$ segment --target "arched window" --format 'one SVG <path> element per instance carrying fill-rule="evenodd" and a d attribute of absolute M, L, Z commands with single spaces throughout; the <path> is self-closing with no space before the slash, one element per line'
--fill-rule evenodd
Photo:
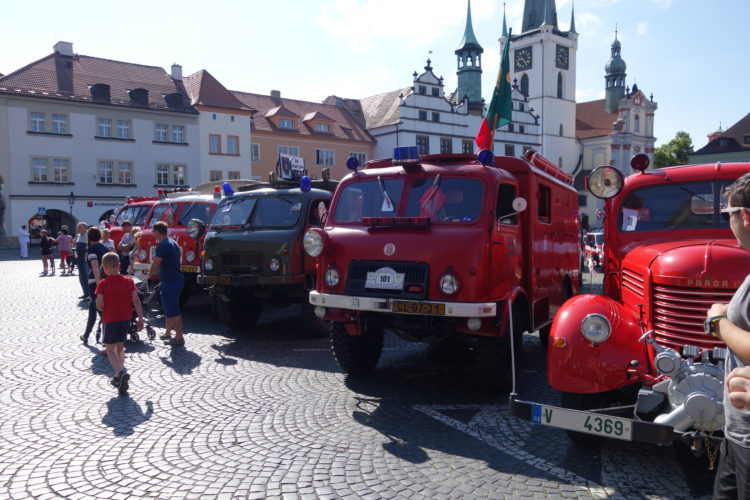
<path fill-rule="evenodd" d="M 564 134 L 563 124 L 560 124 L 559 129 L 559 136 L 563 136 Z"/>
<path fill-rule="evenodd" d="M 559 72 L 557 76 L 557 98 L 563 99 L 563 80 L 561 72 Z"/>
<path fill-rule="evenodd" d="M 640 119 L 638 114 L 637 113 L 634 117 L 634 131 L 636 132 L 640 132 Z"/>
<path fill-rule="evenodd" d="M 523 95 L 528 97 L 529 93 L 529 79 L 527 74 L 524 74 L 521 79 L 521 85 L 520 90 Z"/>

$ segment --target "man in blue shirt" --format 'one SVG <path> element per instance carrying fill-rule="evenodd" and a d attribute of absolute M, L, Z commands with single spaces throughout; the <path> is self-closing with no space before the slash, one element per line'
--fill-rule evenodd
<path fill-rule="evenodd" d="M 165 333 L 161 338 L 171 345 L 184 345 L 183 327 L 179 301 L 184 284 L 184 278 L 180 270 L 180 251 L 178 245 L 168 237 L 168 225 L 161 220 L 153 225 L 153 235 L 158 244 L 155 251 L 155 256 L 148 274 L 152 276 L 158 274 L 161 282 L 160 294 L 166 321 Z M 173 329 L 175 333 L 175 338 L 170 337 Z"/>

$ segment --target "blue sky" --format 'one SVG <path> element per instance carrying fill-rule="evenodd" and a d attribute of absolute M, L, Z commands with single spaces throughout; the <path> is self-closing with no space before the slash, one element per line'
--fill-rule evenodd
<path fill-rule="evenodd" d="M 178 62 L 186 75 L 205 68 L 231 89 L 262 93 L 280 89 L 282 96 L 319 102 L 331 93 L 357 99 L 411 85 L 413 71 L 421 72 L 429 56 L 436 75 L 445 77 L 446 91 L 455 90 L 456 59 L 453 53 L 464 32 L 466 0 L 231 0 L 166 2 L 133 0 L 125 2 L 42 1 L 32 4 L 17 2 L 5 4 L 0 19 L 0 73 L 7 73 L 50 53 L 58 40 L 73 42 L 75 52 L 87 55 L 165 67 Z M 635 83 L 659 104 L 654 124 L 658 145 L 670 141 L 679 129 L 689 132 L 697 149 L 706 144 L 706 135 L 722 125 L 725 130 L 750 111 L 746 97 L 750 71 L 738 43 L 745 37 L 750 11 L 748 0 L 575 0 L 576 30 L 580 33 L 577 60 L 577 100 L 581 102 L 603 97 L 604 71 L 617 23 L 627 73 L 627 85 Z M 498 0 L 472 0 L 474 31 L 485 52 L 483 60 L 483 94 L 489 99 L 499 63 L 499 38 L 502 26 L 503 2 Z M 519 32 L 524 0 L 505 0 L 508 24 Z M 556 0 L 560 29 L 568 30 L 572 0 Z"/>

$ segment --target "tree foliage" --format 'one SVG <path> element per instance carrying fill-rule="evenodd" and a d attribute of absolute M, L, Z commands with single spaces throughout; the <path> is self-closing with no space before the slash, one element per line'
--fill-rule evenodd
<path fill-rule="evenodd" d="M 694 152 L 692 140 L 689 134 L 684 131 L 678 131 L 674 139 L 665 144 L 656 148 L 654 155 L 654 164 L 655 168 L 660 168 L 678 165 L 684 165 L 688 163 L 688 155 Z"/>

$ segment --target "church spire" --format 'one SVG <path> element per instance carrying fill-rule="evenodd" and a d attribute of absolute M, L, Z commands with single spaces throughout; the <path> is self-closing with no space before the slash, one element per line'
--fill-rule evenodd
<path fill-rule="evenodd" d="M 555 0 L 525 0 L 522 28 L 522 32 L 526 32 L 536 30 L 543 25 L 550 25 L 558 30 L 556 5 Z"/>
<path fill-rule="evenodd" d="M 502 36 L 503 38 L 507 38 L 508 34 L 507 30 L 506 17 L 505 7 L 505 3 L 503 3 L 503 19 L 502 32 Z"/>
<path fill-rule="evenodd" d="M 470 0 L 467 1 L 467 19 L 464 35 L 459 46 L 455 51 L 457 58 L 457 74 L 458 86 L 456 92 L 456 102 L 461 103 L 468 101 L 468 112 L 481 115 L 483 108 L 483 102 L 481 88 L 481 56 L 483 49 L 479 44 L 474 34 L 472 25 Z"/>
<path fill-rule="evenodd" d="M 617 30 L 615 30 L 615 39 L 611 46 L 611 57 L 605 66 L 605 107 L 608 112 L 613 112 L 617 110 L 619 106 L 619 101 L 625 94 L 625 90 L 626 64 L 620 55 L 621 49 L 621 44 L 617 38 Z"/>
<path fill-rule="evenodd" d="M 573 2 L 571 9 L 571 17 L 569 31 L 571 33 L 577 33 L 575 28 L 574 11 L 574 4 Z"/>
<path fill-rule="evenodd" d="M 477 40 L 474 34 L 473 29 L 471 15 L 471 9 L 470 0 L 468 0 L 467 11 L 467 18 L 465 30 L 464 34 L 459 46 L 456 50 L 456 52 L 466 49 L 477 48 L 482 49 Z"/>

